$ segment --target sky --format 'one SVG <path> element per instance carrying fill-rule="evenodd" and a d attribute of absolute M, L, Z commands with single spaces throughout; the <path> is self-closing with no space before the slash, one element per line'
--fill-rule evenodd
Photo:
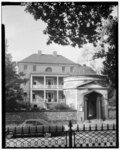
<path fill-rule="evenodd" d="M 28 13 L 25 12 L 25 6 L 2 6 L 2 23 L 5 24 L 5 30 L 6 38 L 8 42 L 8 53 L 12 53 L 11 54 L 13 58 L 13 61 L 19 61 L 25 58 L 34 53 L 37 53 L 39 49 L 40 50 L 41 50 L 43 54 L 52 54 L 54 50 L 55 52 L 56 50 L 59 55 L 62 55 L 71 60 L 77 63 L 84 64 L 88 64 L 86 65 L 91 66 L 89 59 L 91 59 L 91 56 L 88 55 L 88 58 L 85 59 L 85 49 L 92 51 L 95 48 L 90 44 L 84 45 L 83 48 L 74 48 L 70 46 L 64 46 L 52 43 L 53 44 L 48 45 L 46 44 L 48 37 L 48 36 L 43 34 L 43 30 L 45 29 L 46 25 L 43 21 L 39 20 L 38 21 L 34 20 L 33 16 Z M 102 66 L 102 62 L 99 60 L 96 62 L 92 62 L 97 64 L 96 67 L 99 71 Z M 115 9 L 113 13 L 115 16 L 117 13 L 117 9 Z"/>
<path fill-rule="evenodd" d="M 37 53 L 39 49 L 40 50 L 45 54 L 51 54 L 54 52 L 52 51 L 57 51 L 57 53 L 66 57 L 74 61 L 74 62 L 78 62 L 78 56 L 80 56 L 81 52 L 79 48 L 74 48 L 70 46 L 63 46 L 56 44 L 47 45 L 46 43 L 48 38 L 49 37 L 43 34 L 43 30 L 45 29 L 46 25 L 43 21 L 39 20 L 38 21 L 34 20 L 33 16 L 28 13 L 27 13 L 24 11 L 25 7 L 23 6 L 3 6 L 2 9 L 2 23 L 5 24 L 6 36 L 6 38 L 8 42 L 8 52 L 11 53 L 14 61 L 18 61 L 23 59 L 28 56 L 34 53 Z"/>

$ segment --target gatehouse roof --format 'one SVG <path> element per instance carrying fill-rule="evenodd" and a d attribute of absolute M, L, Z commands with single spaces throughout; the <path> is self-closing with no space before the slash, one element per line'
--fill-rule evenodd
<path fill-rule="evenodd" d="M 75 68 L 73 72 L 74 75 L 88 75 L 92 76 L 93 75 L 94 76 L 98 74 L 91 68 L 85 65 L 81 66 L 82 65 L 77 65 L 79 66 Z"/>

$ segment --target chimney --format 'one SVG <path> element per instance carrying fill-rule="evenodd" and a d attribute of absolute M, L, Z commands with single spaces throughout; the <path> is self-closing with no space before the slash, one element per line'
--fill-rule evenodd
<path fill-rule="evenodd" d="M 53 55 L 56 56 L 57 56 L 57 51 L 53 51 Z"/>
<path fill-rule="evenodd" d="M 38 50 L 38 55 L 42 55 L 42 51 L 40 50 Z"/>

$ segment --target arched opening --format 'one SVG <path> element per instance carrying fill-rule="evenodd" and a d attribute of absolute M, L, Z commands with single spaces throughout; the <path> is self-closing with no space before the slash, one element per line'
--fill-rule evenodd
<path fill-rule="evenodd" d="M 52 68 L 50 67 L 49 67 L 45 69 L 45 72 L 52 72 Z"/>
<path fill-rule="evenodd" d="M 84 116 L 85 120 L 98 119 L 102 119 L 102 94 L 98 93 L 93 91 L 93 92 L 88 93 L 85 95 L 84 96 Z"/>

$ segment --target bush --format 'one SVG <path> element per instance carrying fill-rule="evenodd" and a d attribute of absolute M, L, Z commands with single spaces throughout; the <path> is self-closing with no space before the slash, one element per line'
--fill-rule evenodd
<path fill-rule="evenodd" d="M 56 110 L 71 110 L 73 109 L 68 106 L 69 105 L 64 104 L 60 103 L 62 104 L 57 104 L 55 107 Z"/>
<path fill-rule="evenodd" d="M 37 111 L 40 112 L 41 111 L 45 111 L 45 109 L 43 108 L 38 107 L 34 107 L 29 110 L 35 112 Z"/>

